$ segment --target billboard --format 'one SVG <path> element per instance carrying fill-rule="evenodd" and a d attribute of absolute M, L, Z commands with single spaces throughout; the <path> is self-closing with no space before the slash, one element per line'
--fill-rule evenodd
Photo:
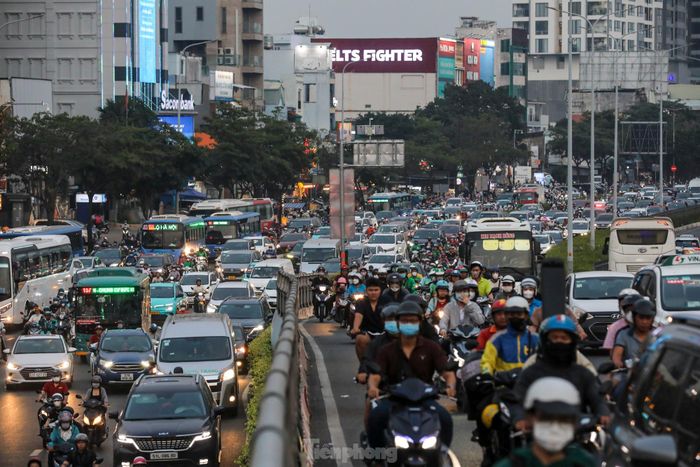
<path fill-rule="evenodd" d="M 455 63 L 456 41 L 451 39 L 439 39 L 438 60 L 438 97 L 444 97 L 444 90 L 448 83 L 455 83 Z"/>
<path fill-rule="evenodd" d="M 481 40 L 472 38 L 464 38 L 464 58 L 465 78 L 465 82 L 469 82 L 478 81 L 480 78 L 480 64 Z"/>
<path fill-rule="evenodd" d="M 495 87 L 494 61 L 495 59 L 495 42 L 491 40 L 481 40 L 480 49 L 480 63 L 479 67 L 480 79 L 492 87 Z"/>
<path fill-rule="evenodd" d="M 177 123 L 178 119 L 176 115 L 159 115 L 158 120 L 162 123 L 167 124 L 171 126 L 176 130 L 182 133 L 185 137 L 189 139 L 193 138 L 194 134 L 194 115 L 180 115 L 180 125 L 179 129 Z"/>
<path fill-rule="evenodd" d="M 435 73 L 437 66 L 437 50 L 438 40 L 434 38 L 415 38 L 339 39 L 314 39 L 314 42 L 331 43 L 330 56 L 334 72 L 342 72 L 343 67 L 349 62 L 355 62 L 347 67 L 347 72 L 362 73 Z"/>
<path fill-rule="evenodd" d="M 295 73 L 301 73 L 315 71 L 326 71 L 330 69 L 330 54 L 327 44 L 322 44 L 303 45 L 296 45 L 294 52 L 294 61 Z"/>
<path fill-rule="evenodd" d="M 143 83 L 156 83 L 156 29 L 156 0 L 139 0 L 138 19 L 139 68 L 139 81 Z"/>
<path fill-rule="evenodd" d="M 210 78 L 215 82 L 211 83 L 211 88 L 214 94 L 213 96 L 214 100 L 223 101 L 233 101 L 233 89 L 234 77 L 233 72 L 219 70 L 215 70 L 214 75 Z"/>
<path fill-rule="evenodd" d="M 353 143 L 353 165 L 361 167 L 404 167 L 405 159 L 405 144 L 404 140 L 366 140 L 364 141 L 358 141 Z"/>

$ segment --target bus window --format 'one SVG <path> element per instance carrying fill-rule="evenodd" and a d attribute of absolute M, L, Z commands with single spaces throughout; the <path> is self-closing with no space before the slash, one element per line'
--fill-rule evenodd
<path fill-rule="evenodd" d="M 61 247 L 60 248 L 61 260 L 63 267 L 64 270 L 68 269 L 68 266 L 72 255 L 72 251 L 70 247 L 65 245 Z"/>

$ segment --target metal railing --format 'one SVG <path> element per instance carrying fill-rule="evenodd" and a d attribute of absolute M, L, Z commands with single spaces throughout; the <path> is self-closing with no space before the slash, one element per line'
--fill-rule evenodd
<path fill-rule="evenodd" d="M 281 327 L 274 346 L 271 368 L 267 376 L 259 407 L 256 428 L 251 444 L 251 466 L 257 467 L 280 466 L 299 466 L 304 458 L 304 438 L 308 437 L 309 427 L 303 425 L 308 422 L 308 417 L 301 417 L 301 413 L 308 413 L 307 399 L 303 389 L 306 385 L 306 361 L 303 343 L 298 330 L 298 310 L 310 305 L 312 300 L 311 275 L 295 276 L 280 272 L 277 279 L 278 306 L 276 319 L 282 319 Z"/>

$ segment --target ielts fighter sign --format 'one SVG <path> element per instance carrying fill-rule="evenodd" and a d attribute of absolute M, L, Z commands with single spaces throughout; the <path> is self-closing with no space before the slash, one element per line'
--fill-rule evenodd
<path fill-rule="evenodd" d="M 436 73 L 437 62 L 438 38 L 398 39 L 340 39 L 318 38 L 314 42 L 330 43 L 330 53 L 334 71 L 340 72 L 349 61 L 354 63 L 346 68 L 346 72 L 367 73 L 386 73 L 401 72 Z"/>

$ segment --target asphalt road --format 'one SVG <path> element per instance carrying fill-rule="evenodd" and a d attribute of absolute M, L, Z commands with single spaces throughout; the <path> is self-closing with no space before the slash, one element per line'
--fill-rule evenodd
<path fill-rule="evenodd" d="M 31 456 L 39 455 L 45 465 L 47 457 L 46 452 L 42 450 L 41 439 L 38 435 L 38 425 L 36 414 L 40 404 L 35 402 L 39 386 L 25 387 L 7 392 L 2 384 L 0 388 L 0 412 L 3 437 L 3 452 L 0 464 L 4 467 L 24 467 Z M 231 466 L 240 453 L 245 440 L 245 410 L 240 410 L 236 418 L 226 415 L 223 422 L 224 436 L 222 441 L 223 457 L 223 465 Z M 70 405 L 82 413 L 73 394 L 84 394 L 88 389 L 91 376 L 89 365 L 81 363 L 80 358 L 75 357 L 74 383 L 71 387 Z M 107 388 L 110 404 L 110 410 L 123 410 L 130 387 L 117 388 Z M 110 435 L 97 452 L 99 456 L 104 458 L 103 466 L 112 467 L 112 435 L 116 422 L 108 419 L 108 428 Z M 249 379 L 241 375 L 239 380 L 240 394 L 244 394 Z M 5 367 L 3 364 L 0 372 L 3 382 L 5 377 Z M 14 341 L 14 336 L 10 336 L 10 341 Z"/>

